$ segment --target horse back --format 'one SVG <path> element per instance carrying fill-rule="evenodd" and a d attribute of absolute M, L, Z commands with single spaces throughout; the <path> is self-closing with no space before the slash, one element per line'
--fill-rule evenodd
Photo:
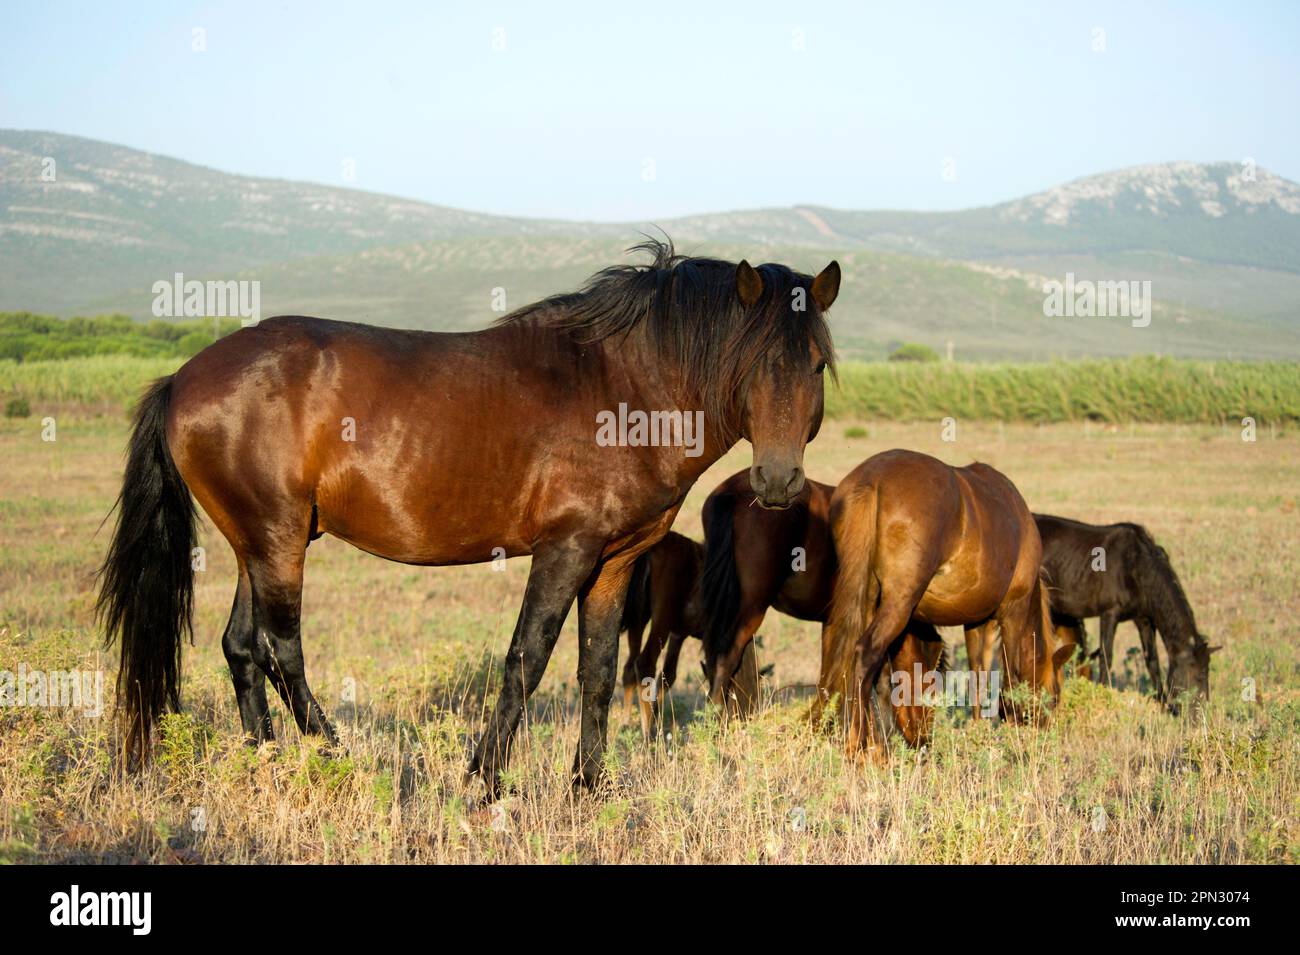
<path fill-rule="evenodd" d="M 1141 593 L 1134 578 L 1145 556 L 1145 531 L 1135 525 L 1125 524 L 1095 525 L 1052 515 L 1035 514 L 1035 519 L 1043 544 L 1043 566 L 1049 587 L 1049 598 L 1053 612 L 1081 619 L 1114 612 L 1122 619 L 1128 619 L 1140 612 Z"/>
<path fill-rule="evenodd" d="M 219 340 L 176 372 L 167 439 L 184 480 L 229 540 L 246 540 L 273 523 L 302 522 L 304 538 L 310 526 L 386 558 L 418 564 L 466 563 L 531 553 L 535 540 L 570 534 L 578 524 L 593 536 L 620 542 L 678 504 L 708 459 L 686 457 L 680 448 L 636 446 L 601 447 L 595 455 L 598 413 L 616 406 L 603 349 L 578 347 L 568 335 L 519 322 L 470 333 L 417 332 L 295 316 L 269 319 Z M 657 408 L 657 399 L 628 392 L 618 399 Z M 655 387 L 628 381 L 618 387 Z"/>

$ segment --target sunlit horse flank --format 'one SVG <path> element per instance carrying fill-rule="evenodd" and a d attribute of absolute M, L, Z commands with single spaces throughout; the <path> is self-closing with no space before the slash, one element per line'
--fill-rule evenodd
<path fill-rule="evenodd" d="M 873 456 L 853 470 L 835 489 L 830 509 L 830 525 L 840 566 L 829 617 L 823 631 L 819 705 L 837 696 L 844 707 L 847 752 L 878 757 L 882 749 L 865 702 L 880 673 L 888 648 L 913 618 L 937 626 L 965 626 L 972 671 L 991 669 L 995 627 L 1001 636 L 1003 670 L 1010 684 L 1024 683 L 1055 701 L 1059 694 L 1062 667 L 1074 650 L 1074 643 L 1055 644 L 1045 591 L 1040 581 L 1041 545 L 1033 519 L 1019 492 L 1003 474 L 980 462 L 958 469 L 917 451 L 891 450 Z M 1003 715 L 1021 719 L 1028 713 L 1001 697 Z"/>
<path fill-rule="evenodd" d="M 246 736 L 257 742 L 273 737 L 264 684 L 268 677 L 303 732 L 335 736 L 307 683 L 299 634 L 303 569 L 308 539 L 326 532 L 391 561 L 430 565 L 481 563 L 499 555 L 532 557 L 525 597 L 506 658 L 501 692 L 469 767 L 493 797 L 527 698 L 537 686 L 573 600 L 579 601 L 580 741 L 574 764 L 574 781 L 591 787 L 600 775 L 617 655 L 617 629 L 630 573 L 638 555 L 664 536 L 694 481 L 742 436 L 753 444 L 753 488 L 769 506 L 785 506 L 803 487 L 803 449 L 819 427 L 823 409 L 823 371 L 834 359 L 824 314 L 839 292 L 840 268 L 833 262 L 814 279 L 773 263 L 758 267 L 676 255 L 670 244 L 649 241 L 650 264 L 616 266 L 596 274 L 584 289 L 530 305 L 475 333 L 430 333 L 297 317 L 272 318 L 221 339 L 151 387 L 137 408 L 114 536 L 102 572 L 99 606 L 108 639 L 121 643 L 118 697 L 128 759 L 145 756 L 159 714 L 179 706 L 182 634 L 190 628 L 196 500 L 235 551 L 239 580 L 223 643 Z M 598 415 L 623 403 L 644 410 L 705 411 L 704 453 L 689 457 L 677 446 L 597 446 Z"/>

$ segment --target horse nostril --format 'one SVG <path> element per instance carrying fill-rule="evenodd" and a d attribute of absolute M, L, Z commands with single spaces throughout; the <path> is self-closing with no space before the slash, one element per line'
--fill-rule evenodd
<path fill-rule="evenodd" d="M 790 478 L 786 485 L 787 494 L 792 497 L 798 494 L 802 489 L 804 482 L 804 473 L 801 467 L 796 467 L 793 470 Z"/>
<path fill-rule="evenodd" d="M 766 487 L 766 482 L 763 471 L 762 465 L 754 465 L 751 470 L 751 488 L 757 494 L 761 495 L 764 491 Z"/>

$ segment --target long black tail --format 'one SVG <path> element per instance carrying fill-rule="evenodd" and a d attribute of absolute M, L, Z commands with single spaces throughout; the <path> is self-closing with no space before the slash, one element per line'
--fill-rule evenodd
<path fill-rule="evenodd" d="M 620 633 L 635 629 L 643 633 L 651 618 L 650 567 L 652 548 L 639 556 L 635 563 L 625 602 L 620 624 Z"/>
<path fill-rule="evenodd" d="M 723 493 L 709 499 L 704 507 L 703 520 L 706 542 L 705 564 L 702 579 L 702 594 L 705 616 L 704 644 L 715 658 L 721 657 L 732 649 L 740 607 L 740 586 L 734 552 L 734 522 L 736 498 L 733 494 Z"/>
<path fill-rule="evenodd" d="M 190 492 L 176 468 L 166 442 L 165 425 L 173 381 L 170 377 L 157 380 L 139 403 L 130 440 L 122 490 L 117 502 L 118 520 L 107 556 L 99 572 L 100 588 L 96 611 L 105 631 L 106 646 L 120 642 L 120 663 L 117 681 L 117 710 L 128 760 L 134 765 L 148 756 L 153 725 L 167 708 L 179 710 L 182 636 L 190 631 L 193 586 L 192 553 L 196 535 L 196 512 Z"/>

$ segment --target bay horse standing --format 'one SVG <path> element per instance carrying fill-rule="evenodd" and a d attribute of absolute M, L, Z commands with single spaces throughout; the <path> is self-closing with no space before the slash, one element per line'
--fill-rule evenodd
<path fill-rule="evenodd" d="M 982 462 L 956 469 L 926 454 L 895 449 L 871 456 L 837 486 L 830 505 L 830 525 L 839 564 L 830 613 L 823 630 L 819 706 L 838 693 L 846 711 L 848 753 L 880 752 L 868 702 L 891 645 L 913 618 L 935 626 L 964 626 L 972 669 L 990 671 L 995 626 L 1001 635 L 1003 671 L 1012 683 L 1025 683 L 1054 702 L 1060 692 L 1061 668 L 1074 650 L 1073 643 L 1056 647 L 1045 592 L 1040 582 L 1041 543 L 1030 511 L 1011 481 Z M 1024 713 L 1002 697 L 1003 712 L 1018 717 Z"/>
<path fill-rule="evenodd" d="M 497 702 L 468 768 L 494 794 L 527 698 L 538 685 L 571 604 L 579 601 L 580 740 L 574 763 L 574 784 L 595 785 L 601 768 L 625 591 L 636 558 L 665 534 L 694 481 L 742 436 L 752 442 L 754 492 L 773 507 L 786 504 L 801 490 L 803 450 L 823 418 L 823 372 L 834 360 L 825 313 L 837 296 L 841 272 L 833 261 L 816 279 L 782 267 L 676 256 L 670 243 L 648 241 L 651 263 L 613 267 L 596 274 L 582 290 L 545 299 L 472 334 L 408 331 L 294 316 L 270 319 L 221 339 L 151 387 L 136 410 L 114 535 L 102 571 L 98 607 L 108 640 L 120 642 L 118 698 L 127 754 L 145 756 L 157 717 L 179 704 L 182 635 L 190 626 L 196 500 L 235 551 L 239 581 L 223 642 L 245 734 L 254 743 L 273 738 L 264 682 L 269 679 L 303 732 L 335 736 L 305 677 L 300 627 L 303 568 L 307 543 L 325 532 L 389 560 L 421 565 L 463 564 L 531 554 L 531 567 Z M 613 440 L 597 441 L 601 430 L 622 404 L 641 415 Z M 660 441 L 647 434 L 646 420 L 659 421 Z M 686 432 L 695 419 L 704 434 Z"/>
<path fill-rule="evenodd" d="M 1043 565 L 1049 588 L 1049 599 L 1056 624 L 1072 630 L 1081 647 L 1084 642 L 1083 619 L 1100 617 L 1098 681 L 1110 685 L 1115 631 L 1119 622 L 1133 621 L 1138 630 L 1146 667 L 1157 699 L 1177 715 L 1181 696 L 1189 691 L 1200 704 L 1208 698 L 1210 655 L 1220 647 L 1211 647 L 1197 627 L 1191 605 L 1165 551 L 1140 524 L 1126 523 L 1095 525 L 1051 515 L 1034 514 L 1043 547 Z M 1156 641 L 1157 632 L 1165 644 L 1170 663 L 1168 690 L 1164 687 Z"/>
<path fill-rule="evenodd" d="M 703 519 L 706 535 L 706 559 L 703 585 L 705 673 L 710 682 L 712 699 L 719 704 L 734 698 L 739 713 L 748 713 L 756 701 L 752 642 L 770 607 L 799 620 L 826 623 L 838 568 L 830 527 L 830 511 L 834 486 L 811 480 L 786 509 L 765 508 L 746 482 L 746 471 L 738 472 L 720 483 L 704 502 Z M 911 673 L 916 662 L 927 672 L 941 668 L 945 646 L 934 628 L 918 621 L 899 632 L 888 650 L 891 668 Z M 894 723 L 912 746 L 928 742 L 933 714 L 930 707 L 909 704 L 892 708 Z M 889 698 L 888 686 L 880 687 L 885 700 Z"/>

